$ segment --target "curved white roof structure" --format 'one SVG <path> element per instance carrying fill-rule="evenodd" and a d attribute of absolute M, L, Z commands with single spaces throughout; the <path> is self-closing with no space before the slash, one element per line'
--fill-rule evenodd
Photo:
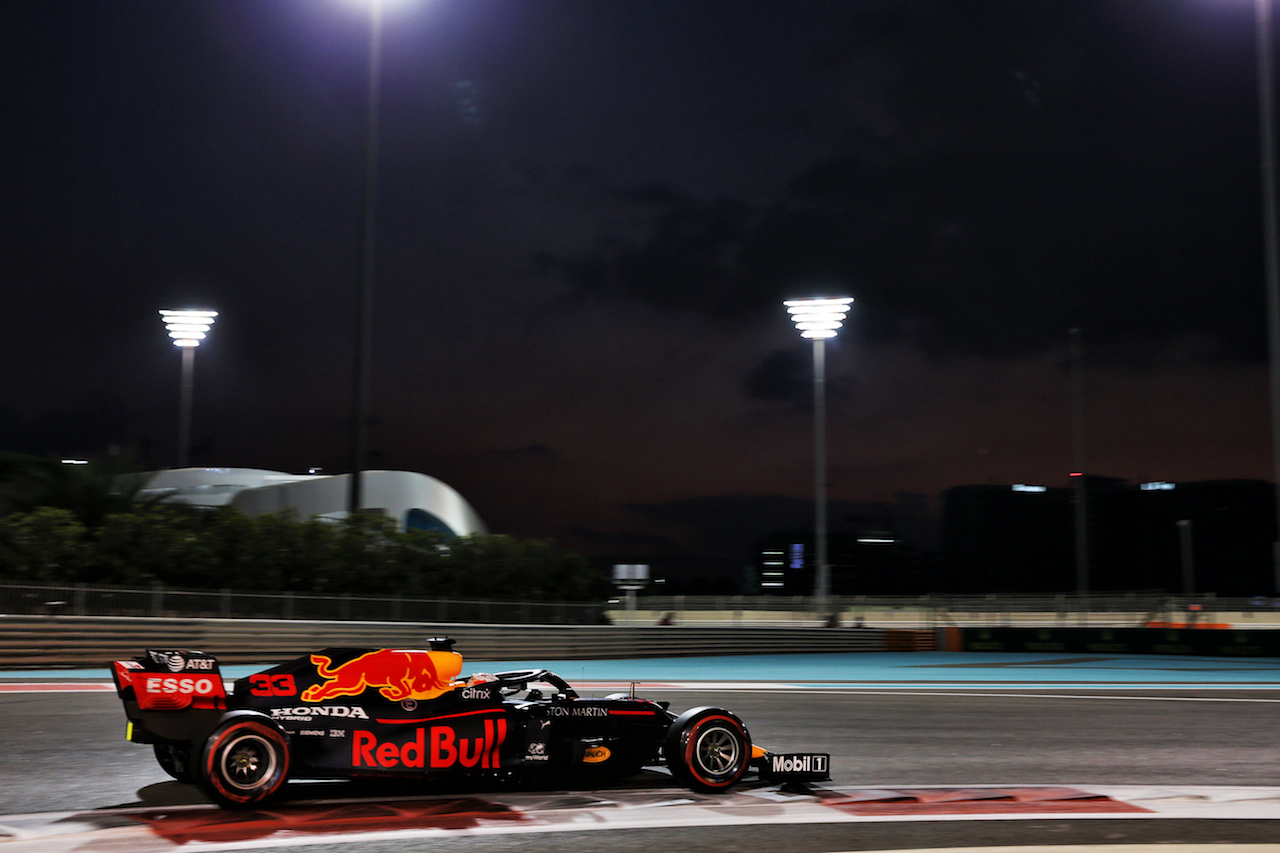
<path fill-rule="evenodd" d="M 230 505 L 252 516 L 292 509 L 301 519 L 316 516 L 336 519 L 346 517 L 350 475 L 300 475 L 253 468 L 186 468 L 162 470 L 149 476 L 140 497 L 163 496 L 192 505 L 212 507 Z M 474 509 L 458 492 L 438 479 L 415 472 L 375 470 L 362 472 L 361 510 L 379 511 L 396 521 L 398 528 L 432 530 L 451 535 L 487 534 L 488 530 Z"/>

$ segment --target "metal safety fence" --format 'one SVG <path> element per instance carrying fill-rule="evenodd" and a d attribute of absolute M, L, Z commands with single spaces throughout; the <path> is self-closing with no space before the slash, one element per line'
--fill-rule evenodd
<path fill-rule="evenodd" d="M 638 596 L 618 600 L 610 614 L 616 623 L 635 624 L 664 620 L 667 624 L 721 624 L 725 622 L 926 629 L 957 627 L 1116 627 L 1219 626 L 1280 628 L 1280 597 L 1222 598 L 1211 595 L 1176 596 L 1163 593 L 1132 593 L 1013 595 L 834 596 L 824 600 L 806 596 Z"/>
<path fill-rule="evenodd" d="M 140 617 L 570 625 L 668 625 L 715 627 L 737 624 L 819 627 L 874 627 L 924 629 L 955 627 L 1134 627 L 1168 625 L 1231 625 L 1237 627 L 1280 628 L 1280 598 L 1219 598 L 1212 596 L 1173 596 L 1157 593 L 1023 595 L 835 596 L 823 600 L 807 596 L 629 596 L 594 602 L 470 600 L 416 597 L 188 589 L 159 586 L 43 585 L 0 581 L 0 613 L 17 615 L 116 616 Z"/>
<path fill-rule="evenodd" d="M 391 596 L 383 597 L 342 594 L 335 595 L 182 589 L 160 586 L 137 588 L 80 584 L 64 586 L 0 583 L 0 613 L 22 615 L 116 616 L 168 618 L 219 618 L 351 621 L 432 622 L 524 624 L 599 624 L 605 620 L 606 603 L 469 600 Z"/>

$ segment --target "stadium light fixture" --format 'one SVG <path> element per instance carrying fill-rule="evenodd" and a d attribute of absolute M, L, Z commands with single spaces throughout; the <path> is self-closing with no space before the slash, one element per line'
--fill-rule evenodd
<path fill-rule="evenodd" d="M 805 299 L 786 300 L 784 304 L 801 336 L 813 341 L 815 430 L 815 574 L 814 595 L 819 601 L 819 606 L 824 606 L 831 592 L 827 542 L 825 415 L 825 341 L 836 336 L 853 301 L 853 297 L 818 297 Z"/>
<path fill-rule="evenodd" d="M 848 297 L 821 298 L 789 300 L 784 303 L 802 337 L 815 340 L 835 337 L 841 327 L 850 305 L 854 300 Z"/>
<path fill-rule="evenodd" d="M 194 351 L 206 337 L 218 315 L 217 311 L 189 309 L 179 310 L 163 309 L 159 311 L 172 343 L 182 351 L 182 369 L 180 385 L 180 401 L 177 467 L 184 468 L 189 465 L 189 456 L 194 363 Z"/>
<path fill-rule="evenodd" d="M 203 310 L 159 310 L 167 331 L 174 345 L 183 348 L 195 348 L 204 340 L 215 321 L 218 312 Z"/>

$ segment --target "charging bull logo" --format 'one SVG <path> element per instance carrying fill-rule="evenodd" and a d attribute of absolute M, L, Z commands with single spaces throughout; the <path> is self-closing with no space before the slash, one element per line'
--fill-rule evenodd
<path fill-rule="evenodd" d="M 369 688 L 376 688 L 383 697 L 392 701 L 432 699 L 453 689 L 453 681 L 461 671 L 461 656 L 453 652 L 384 649 L 366 653 L 336 666 L 329 656 L 315 654 L 310 656 L 324 682 L 307 688 L 301 695 L 302 701 L 319 702 L 340 696 L 359 695 Z"/>

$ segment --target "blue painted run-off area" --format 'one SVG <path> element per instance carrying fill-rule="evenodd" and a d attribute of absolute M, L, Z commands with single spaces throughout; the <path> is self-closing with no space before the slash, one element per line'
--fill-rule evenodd
<path fill-rule="evenodd" d="M 500 664 L 467 664 L 471 672 L 490 666 L 511 669 L 545 666 L 570 680 L 642 680 L 680 682 L 717 681 L 846 686 L 888 686 L 949 687 L 983 685 L 1050 686 L 1102 685 L 1262 687 L 1280 689 L 1280 658 L 1231 659 L 1160 656 L 1086 656 L 1066 654 L 942 653 L 899 653 L 806 654 L 667 658 L 597 661 L 520 662 Z"/>
<path fill-rule="evenodd" d="M 1167 656 L 1078 655 L 1057 653 L 908 653 L 807 654 L 552 661 L 464 661 L 463 674 L 546 667 L 572 682 L 616 681 L 661 682 L 761 682 L 849 688 L 995 688 L 1003 686 L 1025 688 L 1113 688 L 1280 689 L 1280 658 L 1243 658 L 1237 659 Z M 0 680 L 108 680 L 105 660 L 103 669 L 47 670 L 19 670 L 0 672 Z M 223 666 L 223 676 L 234 680 L 265 668 L 267 661 L 260 665 Z"/>

